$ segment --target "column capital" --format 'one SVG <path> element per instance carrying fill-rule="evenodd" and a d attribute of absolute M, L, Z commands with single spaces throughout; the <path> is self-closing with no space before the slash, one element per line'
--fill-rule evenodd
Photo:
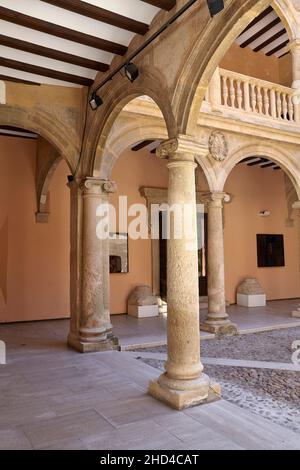
<path fill-rule="evenodd" d="M 208 153 L 208 149 L 202 142 L 196 141 L 193 137 L 185 135 L 180 135 L 176 137 L 165 141 L 160 144 L 156 151 L 157 156 L 162 159 L 176 160 L 189 161 L 194 162 L 197 156 L 203 156 Z"/>
<path fill-rule="evenodd" d="M 300 201 L 296 201 L 292 204 L 292 208 L 298 210 L 300 210 Z"/>
<path fill-rule="evenodd" d="M 91 177 L 87 177 L 82 179 L 79 181 L 79 186 L 84 195 L 105 195 L 109 194 L 114 193 L 117 191 L 117 186 L 115 182 L 98 178 Z"/>
<path fill-rule="evenodd" d="M 300 37 L 298 38 L 299 37 L 295 38 L 291 41 L 289 43 L 287 46 L 287 48 L 290 52 L 294 53 L 298 49 L 300 54 Z"/>
<path fill-rule="evenodd" d="M 209 191 L 211 192 L 204 193 L 201 197 L 204 203 L 210 206 L 216 206 L 223 207 L 223 203 L 229 203 L 231 199 L 230 195 L 224 192 L 220 191 Z"/>

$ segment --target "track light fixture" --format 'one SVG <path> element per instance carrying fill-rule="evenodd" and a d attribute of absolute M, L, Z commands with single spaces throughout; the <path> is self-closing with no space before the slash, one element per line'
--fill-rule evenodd
<path fill-rule="evenodd" d="M 89 102 L 91 109 L 94 111 L 100 106 L 103 104 L 103 101 L 101 97 L 95 92 L 94 91 Z"/>
<path fill-rule="evenodd" d="M 131 82 L 132 83 L 138 78 L 139 74 L 139 70 L 137 66 L 134 63 L 130 62 L 124 66 L 126 76 Z"/>
<path fill-rule="evenodd" d="M 208 7 L 211 15 L 212 17 L 220 12 L 224 9 L 224 0 L 207 0 Z"/>
<path fill-rule="evenodd" d="M 170 18 L 151 36 L 127 58 L 127 60 L 123 62 L 104 79 L 97 87 L 94 91 L 89 101 L 91 109 L 95 111 L 100 106 L 103 104 L 103 100 L 97 95 L 97 91 L 103 87 L 115 77 L 124 68 L 126 77 L 133 83 L 139 76 L 139 69 L 132 61 L 177 20 L 195 4 L 199 0 L 188 0 L 186 4 L 180 9 Z M 224 7 L 224 0 L 207 0 L 209 9 L 212 16 L 220 12 Z"/>

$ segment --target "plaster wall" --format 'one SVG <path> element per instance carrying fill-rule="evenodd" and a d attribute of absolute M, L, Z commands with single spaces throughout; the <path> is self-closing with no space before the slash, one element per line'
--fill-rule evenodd
<path fill-rule="evenodd" d="M 47 224 L 37 224 L 35 220 L 36 204 L 35 181 L 35 171 L 37 144 L 35 140 L 6 137 L 0 137 L 0 295 L 0 322 L 11 322 L 68 317 L 70 312 L 69 303 L 69 191 L 66 185 L 66 178 L 69 171 L 64 160 L 60 163 L 53 177 L 50 187 L 49 208 L 51 213 Z"/>

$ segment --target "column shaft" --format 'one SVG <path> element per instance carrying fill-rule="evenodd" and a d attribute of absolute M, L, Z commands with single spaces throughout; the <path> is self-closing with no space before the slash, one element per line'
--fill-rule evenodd
<path fill-rule="evenodd" d="M 212 386 L 208 377 L 202 373 L 203 367 L 200 360 L 200 331 L 199 308 L 198 267 L 196 208 L 195 173 L 194 152 L 187 152 L 185 141 L 182 150 L 179 148 L 181 143 L 178 138 L 161 145 L 161 154 L 169 156 L 168 168 L 169 172 L 168 205 L 170 225 L 167 253 L 168 313 L 167 326 L 168 348 L 168 356 L 165 366 L 166 372 L 159 377 L 157 381 L 151 381 L 149 388 L 150 394 L 175 408 L 180 409 L 207 401 Z"/>
<path fill-rule="evenodd" d="M 201 327 L 203 330 L 218 334 L 237 334 L 236 326 L 229 320 L 229 316 L 226 312 L 225 287 L 224 260 L 223 225 L 223 202 L 226 198 L 226 194 L 221 192 L 213 192 L 206 195 L 206 199 L 208 211 L 208 315 L 206 320 Z"/>
<path fill-rule="evenodd" d="M 73 203 L 71 213 L 73 220 L 71 224 L 71 243 L 71 328 L 68 341 L 69 345 L 82 352 L 115 349 L 118 341 L 113 337 L 109 311 L 109 263 L 108 240 L 102 239 L 97 234 L 97 225 L 99 221 L 97 214 L 98 207 L 108 204 L 108 195 L 105 189 L 109 183 L 95 178 L 87 178 L 80 182 L 74 180 L 72 189 L 73 199 L 76 194 L 76 199 Z"/>

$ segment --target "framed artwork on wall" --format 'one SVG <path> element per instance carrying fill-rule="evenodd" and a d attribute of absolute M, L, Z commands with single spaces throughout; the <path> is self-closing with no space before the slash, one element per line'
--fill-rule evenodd
<path fill-rule="evenodd" d="M 284 241 L 284 236 L 281 234 L 277 235 L 271 234 L 257 234 L 257 263 L 258 267 L 281 267 L 285 266 Z"/>
<path fill-rule="evenodd" d="M 109 244 L 109 261 L 110 273 L 123 273 L 125 274 L 129 272 L 128 263 L 128 233 L 110 233 Z"/>

